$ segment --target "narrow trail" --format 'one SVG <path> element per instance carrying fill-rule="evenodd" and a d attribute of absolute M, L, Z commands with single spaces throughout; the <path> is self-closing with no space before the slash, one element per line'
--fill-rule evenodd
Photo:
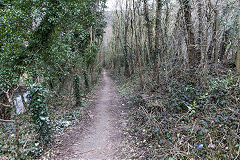
<path fill-rule="evenodd" d="M 92 108 L 88 113 L 92 120 L 92 121 L 80 134 L 76 130 L 72 132 L 70 136 L 74 134 L 77 139 L 72 145 L 70 141 L 62 148 L 67 152 L 63 155 L 60 155 L 54 159 L 62 159 L 81 160 L 79 159 L 88 160 L 108 160 L 119 159 L 115 157 L 118 153 L 119 155 L 118 150 L 121 144 L 123 133 L 122 129 L 126 122 L 123 118 L 126 114 L 121 108 L 122 106 L 119 93 L 117 91 L 112 80 L 109 76 L 105 69 L 102 74 L 102 79 L 100 84 L 97 88 L 95 93 L 95 97 L 92 104 Z M 74 139 L 73 137 L 69 140 Z"/>

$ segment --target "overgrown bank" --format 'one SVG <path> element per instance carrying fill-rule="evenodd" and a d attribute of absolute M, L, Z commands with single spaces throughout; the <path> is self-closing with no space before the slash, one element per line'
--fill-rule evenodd
<path fill-rule="evenodd" d="M 239 106 L 240 96 L 239 90 L 240 56 L 240 31 L 239 18 L 240 12 L 239 8 L 240 4 L 237 0 L 222 1 L 182 0 L 156 0 L 152 1 L 144 0 L 125 0 L 118 3 L 119 7 L 113 14 L 112 37 L 109 47 L 105 57 L 107 67 L 112 71 L 113 75 L 118 82 L 122 93 L 127 95 L 128 102 L 132 107 L 133 113 L 130 117 L 131 121 L 129 134 L 135 141 L 133 146 L 137 145 L 134 159 L 165 159 L 169 160 L 176 159 L 239 159 L 240 147 L 239 148 L 240 122 Z"/>
<path fill-rule="evenodd" d="M 140 90 L 138 82 L 139 76 L 133 75 L 129 79 L 125 79 L 123 75 L 113 75 L 120 91 L 126 98 L 128 103 L 131 107 L 132 111 L 130 118 L 129 127 L 130 143 L 137 151 L 129 153 L 136 159 L 175 159 L 238 159 L 240 151 L 239 143 L 240 139 L 239 135 L 240 131 L 240 121 L 239 106 L 240 102 L 239 83 L 240 77 L 232 74 L 230 71 L 226 75 L 222 75 L 221 78 L 215 77 L 208 77 L 208 84 L 205 86 L 195 86 L 189 85 L 190 81 L 182 77 L 172 78 L 167 81 L 161 81 L 161 85 L 153 90 L 151 81 L 144 81 L 149 87 L 142 91 Z M 148 72 L 144 72 L 144 77 L 149 77 Z"/>
<path fill-rule="evenodd" d="M 36 87 L 33 91 L 33 95 L 34 94 L 38 94 L 34 96 L 37 100 L 29 104 L 29 106 L 25 112 L 18 115 L 17 116 L 15 121 L 1 123 L 1 139 L 0 143 L 1 153 L 1 159 L 14 159 L 17 154 L 17 151 L 21 152 L 16 159 L 31 159 L 41 157 L 43 153 L 45 158 L 47 158 L 53 154 L 50 149 L 61 144 L 58 137 L 66 132 L 70 129 L 81 123 L 85 115 L 83 111 L 84 107 L 89 103 L 89 101 L 92 97 L 92 88 L 86 93 L 81 95 L 81 105 L 76 105 L 75 98 L 74 94 L 70 95 L 56 95 L 51 92 L 44 92 L 41 87 L 36 93 Z M 18 131 L 16 131 L 16 127 L 18 127 Z M 15 133 L 18 133 L 17 138 Z"/>

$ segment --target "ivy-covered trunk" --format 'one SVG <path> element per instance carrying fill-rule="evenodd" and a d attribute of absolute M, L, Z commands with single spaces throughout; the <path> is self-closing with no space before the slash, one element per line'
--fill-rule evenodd
<path fill-rule="evenodd" d="M 52 139 L 52 134 L 49 117 L 49 112 L 46 99 L 46 91 L 39 85 L 34 85 L 30 88 L 29 101 L 29 110 L 31 113 L 31 117 L 32 121 L 36 126 L 36 130 L 39 134 L 38 140 L 44 145 L 46 145 L 50 143 Z"/>
<path fill-rule="evenodd" d="M 11 119 L 11 114 L 12 108 L 10 106 L 6 105 L 3 104 L 8 104 L 7 98 L 5 94 L 2 92 L 0 92 L 0 119 L 4 119 L 7 120 Z"/>
<path fill-rule="evenodd" d="M 84 82 L 86 90 L 86 92 L 89 92 L 89 85 L 88 80 L 89 82 L 88 77 L 88 76 L 86 72 L 85 70 L 83 74 L 84 74 Z"/>
<path fill-rule="evenodd" d="M 76 99 L 75 107 L 81 106 L 81 101 L 80 86 L 80 80 L 79 76 L 75 75 L 74 80 L 74 91 L 75 101 Z"/>

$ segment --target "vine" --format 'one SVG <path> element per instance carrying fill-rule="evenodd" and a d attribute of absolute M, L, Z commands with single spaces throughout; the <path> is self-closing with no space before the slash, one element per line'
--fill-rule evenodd
<path fill-rule="evenodd" d="M 38 139 L 45 145 L 49 144 L 51 142 L 52 138 L 52 134 L 50 122 L 49 117 L 49 112 L 46 100 L 46 90 L 39 85 L 40 84 L 35 85 L 37 84 L 31 86 L 29 95 L 29 110 L 31 114 L 31 117 L 32 121 L 36 126 L 36 130 L 39 134 L 39 135 Z"/>

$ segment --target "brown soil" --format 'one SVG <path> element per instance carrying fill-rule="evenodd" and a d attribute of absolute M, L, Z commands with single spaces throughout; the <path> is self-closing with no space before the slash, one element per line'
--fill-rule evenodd
<path fill-rule="evenodd" d="M 86 116 L 87 114 L 89 118 L 82 122 L 76 127 L 72 129 L 65 134 L 60 137 L 61 145 L 54 149 L 55 156 L 50 159 L 63 160 L 69 159 L 76 160 L 81 160 L 79 159 L 90 160 L 119 159 L 119 153 L 124 138 L 123 133 L 123 129 L 126 124 L 126 120 L 123 118 L 126 117 L 126 113 L 124 110 L 123 104 L 121 102 L 121 97 L 115 87 L 113 82 L 108 73 L 104 70 L 102 74 L 102 79 L 99 86 L 96 88 L 95 97 L 93 101 L 85 110 Z"/>

